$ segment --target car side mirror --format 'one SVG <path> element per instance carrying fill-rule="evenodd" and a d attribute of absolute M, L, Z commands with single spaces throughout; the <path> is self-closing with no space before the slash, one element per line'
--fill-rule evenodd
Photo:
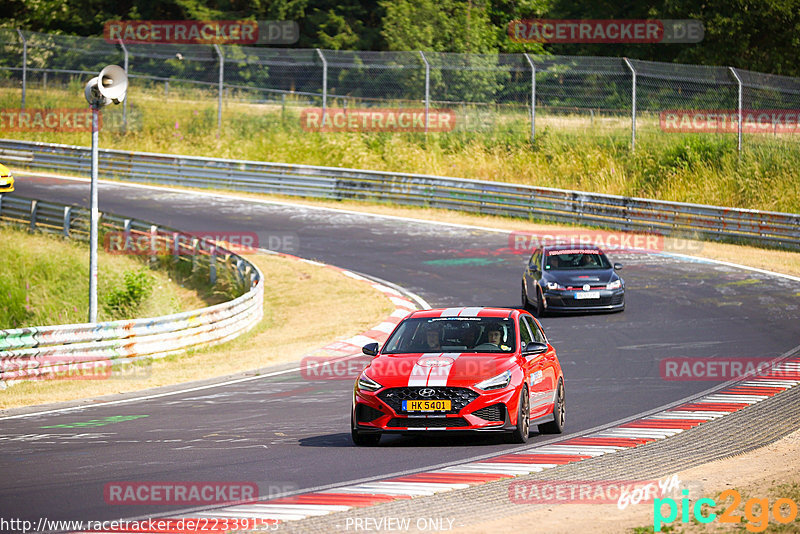
<path fill-rule="evenodd" d="M 614 263 L 613 267 L 615 270 L 619 270 L 623 268 L 623 265 L 620 263 Z"/>
<path fill-rule="evenodd" d="M 377 343 L 370 343 L 362 347 L 362 351 L 365 355 L 372 356 L 376 356 L 378 352 L 379 348 L 379 344 Z"/>
<path fill-rule="evenodd" d="M 533 341 L 529 343 L 525 346 L 524 355 L 532 355 L 544 353 L 549 349 L 546 343 L 538 342 Z"/>

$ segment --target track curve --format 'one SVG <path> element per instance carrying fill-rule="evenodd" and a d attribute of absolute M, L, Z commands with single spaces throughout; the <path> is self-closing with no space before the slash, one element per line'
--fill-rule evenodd
<path fill-rule="evenodd" d="M 383 448 L 354 449 L 348 439 L 350 382 L 309 382 L 291 373 L 194 392 L 84 410 L 2 421 L 0 516 L 25 518 L 108 519 L 164 513 L 169 507 L 109 506 L 103 499 L 103 484 L 112 481 L 148 481 L 219 480 L 256 482 L 263 493 L 276 489 L 301 490 L 408 470 L 510 449 L 494 438 L 425 440 L 399 437 L 386 438 Z M 627 301 L 625 313 L 544 318 L 543 324 L 564 365 L 568 399 L 568 433 L 574 433 L 663 405 L 707 389 L 712 382 L 668 382 L 660 379 L 658 362 L 664 357 L 775 357 L 799 344 L 800 290 L 796 282 L 721 265 L 654 255 L 609 256 L 625 264 Z M 263 245 L 269 236 L 292 235 L 298 239 L 295 254 L 389 280 L 419 294 L 434 306 L 490 305 L 515 307 L 519 301 L 519 282 L 524 257 L 507 252 L 507 233 L 228 197 L 102 183 L 99 209 L 192 231 L 216 230 L 258 232 Z M 38 176 L 18 179 L 17 190 L 23 196 L 86 205 L 89 192 L 88 182 Z M 144 417 L 98 427 L 53 427 L 93 419 L 135 415 Z M 546 437 L 532 436 L 533 445 Z"/>

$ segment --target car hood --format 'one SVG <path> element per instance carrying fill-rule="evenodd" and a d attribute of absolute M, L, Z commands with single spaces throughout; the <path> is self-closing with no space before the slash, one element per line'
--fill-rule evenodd
<path fill-rule="evenodd" d="M 449 353 L 421 353 L 380 355 L 373 359 L 366 369 L 366 374 L 384 387 L 435 386 L 469 387 L 479 382 L 497 375 L 510 368 L 515 360 L 515 356 L 511 354 L 483 353 Z"/>
<path fill-rule="evenodd" d="M 549 271 L 545 273 L 545 278 L 549 281 L 553 281 L 565 286 L 582 286 L 586 284 L 594 285 L 607 284 L 617 278 L 615 271 L 612 269 L 593 269 L 591 270 L 579 270 Z"/>

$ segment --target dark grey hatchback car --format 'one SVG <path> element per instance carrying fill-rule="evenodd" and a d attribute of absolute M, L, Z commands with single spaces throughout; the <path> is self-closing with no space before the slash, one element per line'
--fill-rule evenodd
<path fill-rule="evenodd" d="M 552 245 L 534 249 L 523 274 L 521 296 L 523 308 L 532 309 L 540 316 L 548 312 L 621 311 L 625 308 L 625 284 L 616 271 L 623 267 L 618 262 L 612 265 L 602 250 L 596 247 L 587 245 Z"/>

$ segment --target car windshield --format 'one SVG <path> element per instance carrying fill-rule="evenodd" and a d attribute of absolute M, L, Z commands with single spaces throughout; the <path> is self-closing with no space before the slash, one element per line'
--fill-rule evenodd
<path fill-rule="evenodd" d="M 563 249 L 561 250 L 548 250 L 545 265 L 545 270 L 573 270 L 596 269 L 611 269 L 610 263 L 604 254 L 600 250 L 582 249 Z"/>
<path fill-rule="evenodd" d="M 463 317 L 442 317 L 440 318 L 411 318 L 404 321 L 387 341 L 382 352 L 386 354 L 420 353 L 431 352 L 460 352 L 508 353 L 515 350 L 515 335 L 514 320 L 505 318 Z"/>

